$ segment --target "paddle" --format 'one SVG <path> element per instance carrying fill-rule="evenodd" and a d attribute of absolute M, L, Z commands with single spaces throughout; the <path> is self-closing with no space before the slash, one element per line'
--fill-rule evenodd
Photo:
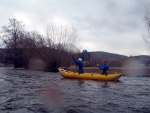
<path fill-rule="evenodd" d="M 75 59 L 72 55 L 72 58 L 75 62 Z M 75 64 L 76 65 L 76 69 L 77 69 L 77 65 Z"/>

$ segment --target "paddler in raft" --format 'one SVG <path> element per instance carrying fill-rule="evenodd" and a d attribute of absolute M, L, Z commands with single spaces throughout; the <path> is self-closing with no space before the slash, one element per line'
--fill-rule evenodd
<path fill-rule="evenodd" d="M 98 63 L 97 65 L 102 72 L 100 73 L 107 76 L 108 73 L 106 72 L 109 70 L 109 66 L 107 64 L 107 60 L 102 60 L 103 64 L 101 67 Z"/>
<path fill-rule="evenodd" d="M 78 60 L 74 59 L 74 56 L 73 59 L 75 63 L 78 67 L 78 73 L 81 74 L 79 73 L 84 73 L 83 65 L 82 58 L 78 58 Z"/>

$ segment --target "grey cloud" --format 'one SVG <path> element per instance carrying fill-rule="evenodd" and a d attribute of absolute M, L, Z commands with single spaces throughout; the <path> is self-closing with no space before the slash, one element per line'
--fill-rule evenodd
<path fill-rule="evenodd" d="M 55 17 L 64 19 L 79 31 L 78 34 L 81 39 L 81 41 L 89 43 L 94 44 L 94 46 L 99 48 L 100 43 L 104 45 L 104 50 L 107 45 L 110 50 L 114 48 L 121 47 L 117 49 L 125 48 L 129 50 L 136 47 L 136 43 L 138 43 L 138 47 L 136 48 L 140 48 L 140 41 L 135 38 L 131 38 L 135 36 L 139 38 L 144 23 L 143 21 L 145 8 L 145 4 L 149 2 L 148 0 L 27 0 L 23 1 L 17 0 L 1 0 L 0 3 L 1 9 L 0 13 L 1 17 L 0 20 L 0 25 L 7 24 L 8 20 L 15 12 L 25 13 L 31 21 L 33 27 L 42 26 L 42 27 L 52 22 Z M 130 46 L 126 47 L 127 43 Z M 125 41 L 122 39 L 126 39 Z M 3 10 L 4 12 L 1 11 Z"/>
<path fill-rule="evenodd" d="M 72 21 L 73 19 L 76 25 L 84 28 L 86 27 L 88 28 L 89 26 L 89 30 L 91 28 L 99 29 L 97 28 L 106 28 L 114 31 L 115 32 L 126 32 L 134 30 L 140 28 L 140 26 L 139 24 L 142 19 L 140 14 L 139 16 L 138 13 L 136 11 L 134 12 L 131 11 L 133 10 L 139 9 L 138 4 L 136 8 L 136 4 L 133 9 L 132 6 L 128 6 L 129 8 L 130 9 L 119 11 L 118 11 L 121 6 L 118 6 L 109 4 L 109 5 L 105 10 L 104 9 L 102 14 L 101 11 L 102 10 L 97 10 L 97 12 L 89 13 L 85 13 L 85 15 L 83 15 L 83 13 L 78 14 L 74 16 L 72 16 Z M 143 10 L 142 8 L 142 12 L 140 8 L 140 10 L 143 16 Z M 99 7 L 95 8 L 98 9 L 98 8 Z M 89 10 L 91 10 L 90 7 Z"/>

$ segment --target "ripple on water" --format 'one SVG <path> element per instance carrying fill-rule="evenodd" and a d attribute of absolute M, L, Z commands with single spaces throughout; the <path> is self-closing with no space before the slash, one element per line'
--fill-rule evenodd
<path fill-rule="evenodd" d="M 4 79 L 0 78 L 0 94 L 5 93 L 9 91 L 12 91 L 12 84 L 8 81 Z"/>
<path fill-rule="evenodd" d="M 122 82 L 109 82 L 89 80 L 67 79 L 62 79 L 59 73 L 41 72 L 36 71 L 20 70 L 16 70 L 4 68 L 0 68 L 0 74 L 2 73 L 0 80 L 0 113 L 136 113 L 140 112 L 141 113 L 150 113 L 150 81 L 150 77 L 121 77 L 120 80 Z M 55 96 L 55 92 L 53 96 L 53 91 L 58 91 L 58 94 L 60 94 L 59 101 L 61 103 L 54 102 L 52 101 Z M 47 102 L 43 99 L 43 91 L 47 91 L 50 98 L 46 98 Z"/>

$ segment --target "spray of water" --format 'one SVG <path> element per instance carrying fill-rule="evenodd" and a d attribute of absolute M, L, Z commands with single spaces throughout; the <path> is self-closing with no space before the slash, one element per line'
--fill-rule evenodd
<path fill-rule="evenodd" d="M 124 74 L 124 75 L 131 76 L 140 76 L 146 74 L 146 70 L 145 70 L 144 66 L 140 65 L 140 62 L 136 59 L 131 59 L 133 58 L 130 59 L 125 62 L 124 62 L 123 66 L 122 71 Z"/>
<path fill-rule="evenodd" d="M 41 59 L 37 58 L 31 58 L 29 63 L 29 67 L 30 69 L 39 70 L 44 70 L 45 66 L 45 64 Z"/>

